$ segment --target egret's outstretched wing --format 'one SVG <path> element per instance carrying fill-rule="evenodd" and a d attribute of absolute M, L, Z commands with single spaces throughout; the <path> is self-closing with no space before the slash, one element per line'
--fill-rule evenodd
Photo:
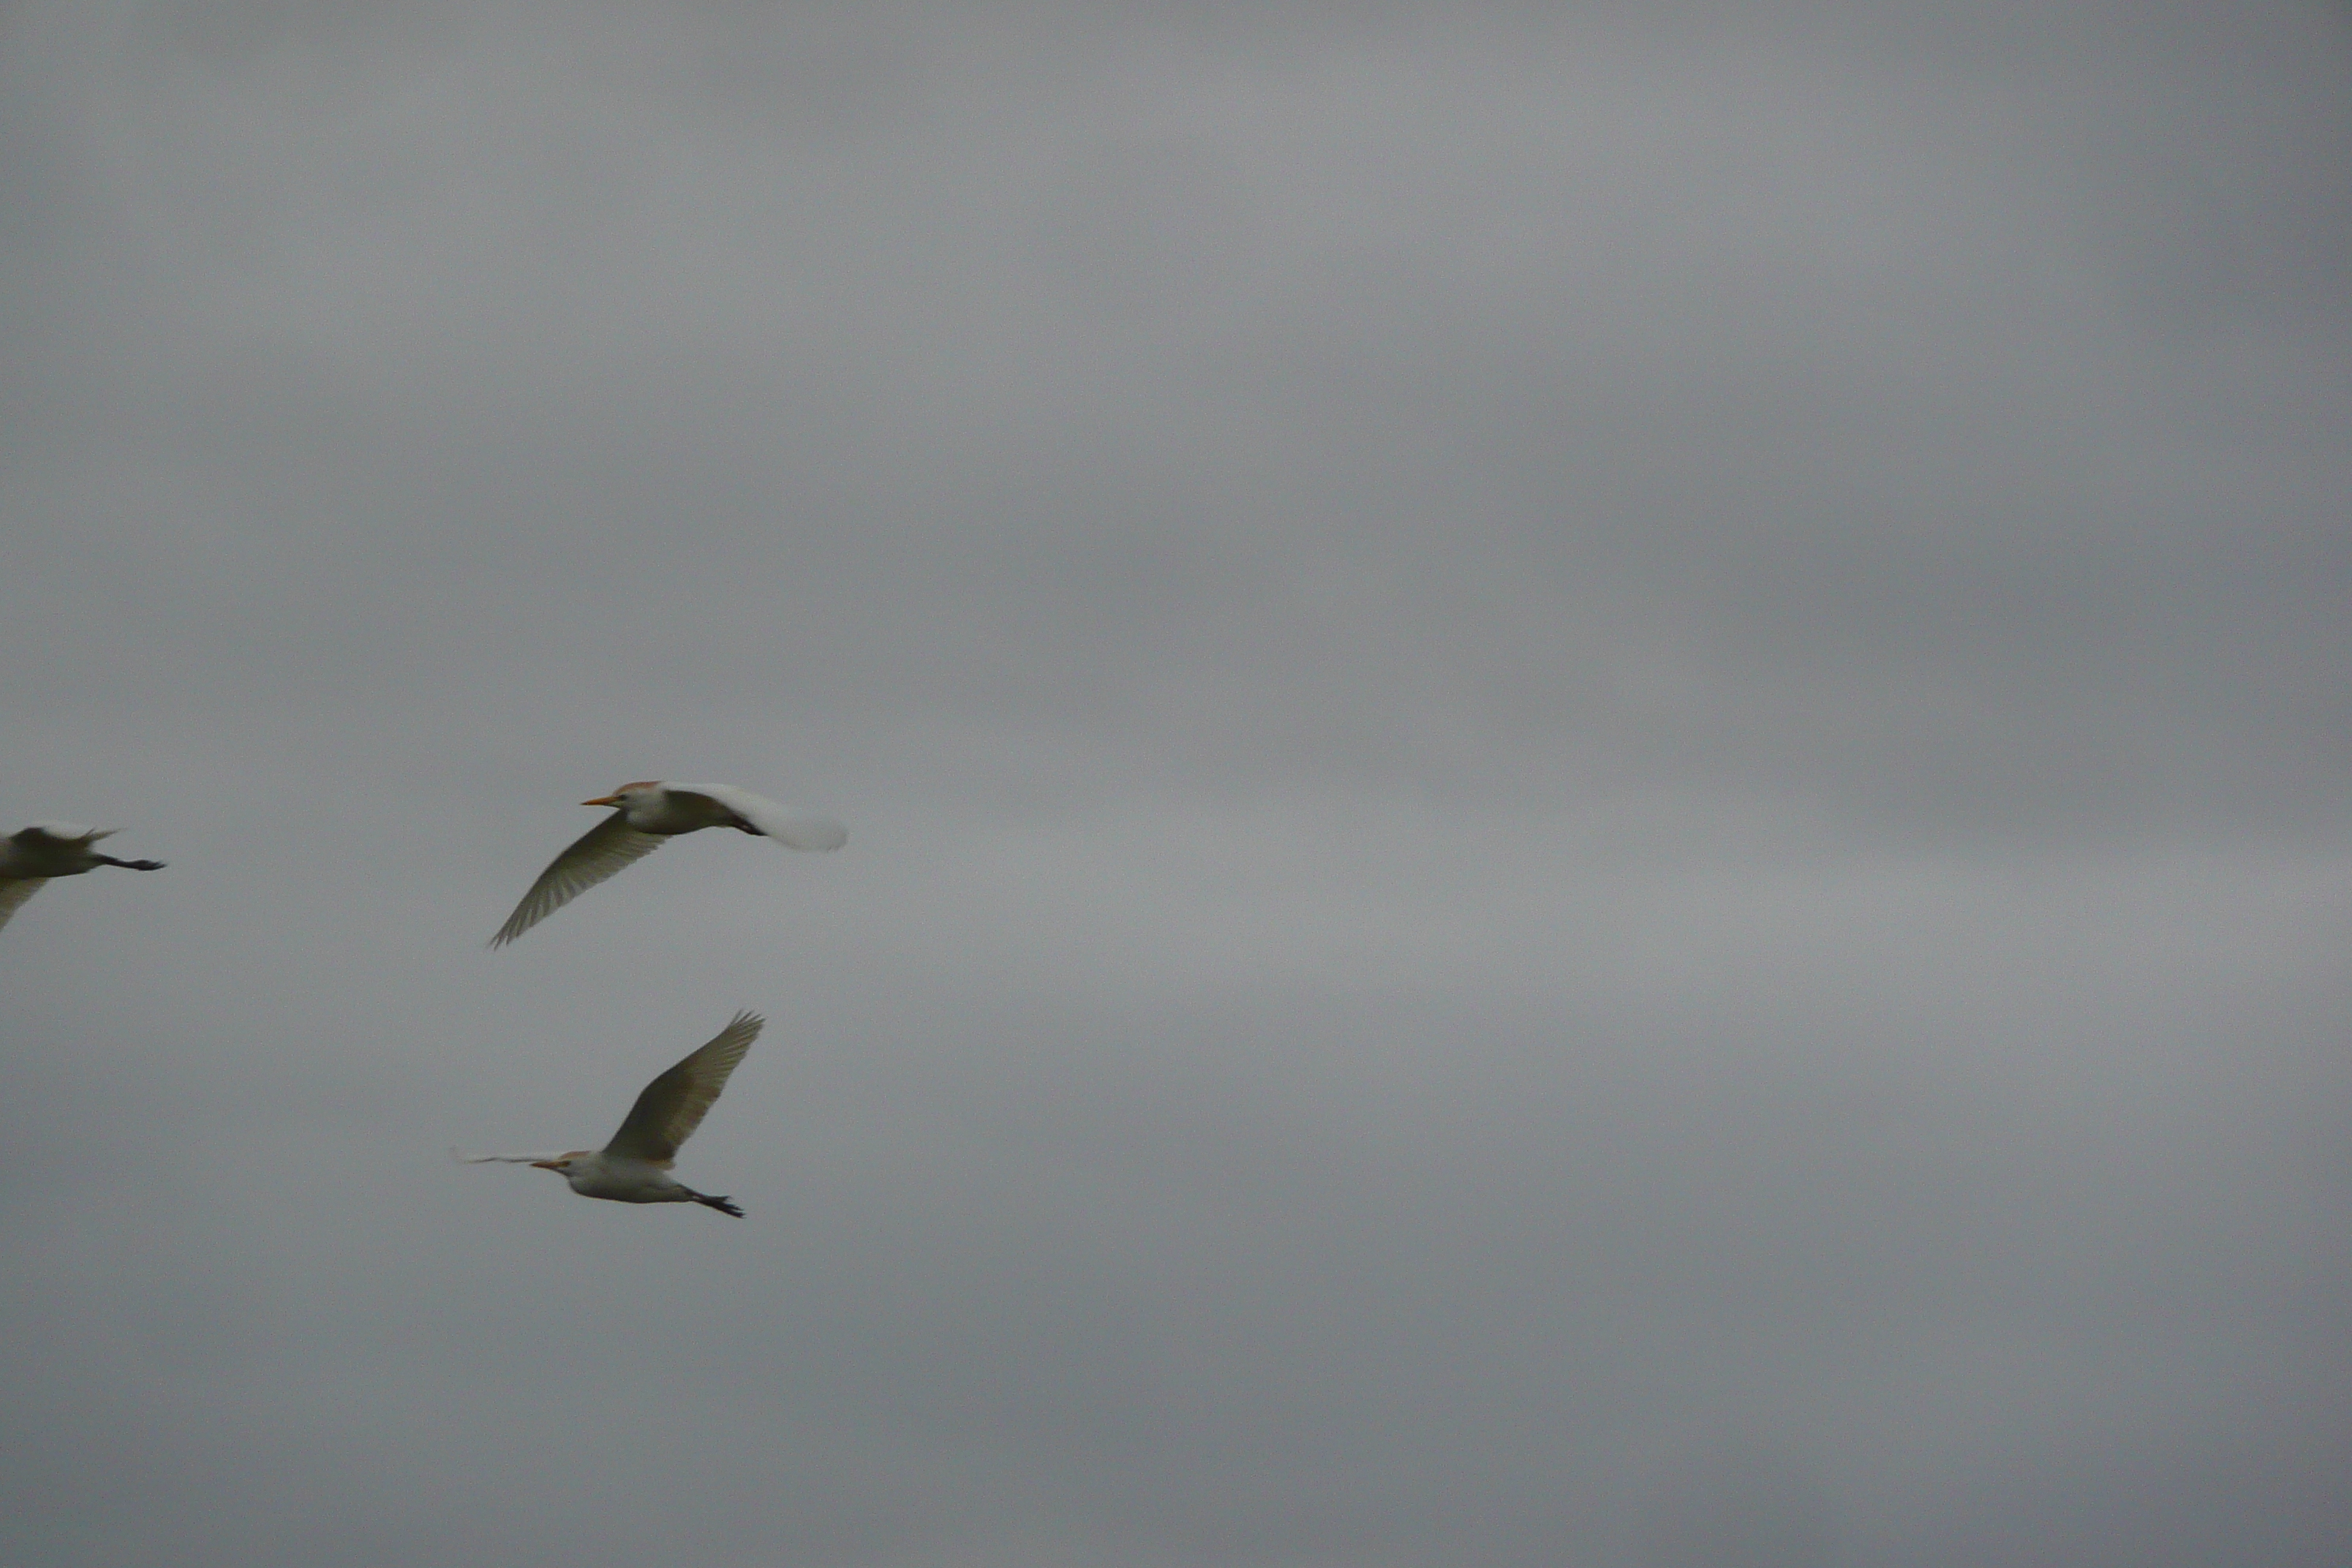
<path fill-rule="evenodd" d="M 846 842 L 847 831 L 839 821 L 824 815 L 795 808 L 728 784 L 669 784 L 665 786 L 671 794 L 698 795 L 731 814 L 761 833 L 797 850 L 818 851 L 836 850 Z"/>
<path fill-rule="evenodd" d="M 604 1152 L 667 1166 L 680 1145 L 693 1133 L 765 1023 L 761 1016 L 749 1011 L 738 1014 L 719 1035 L 647 1084 Z"/>
<path fill-rule="evenodd" d="M 624 813 L 616 811 L 562 851 L 540 875 L 508 920 L 488 944 L 494 949 L 512 942 L 532 926 L 584 890 L 610 878 L 660 846 L 663 838 L 629 827 Z"/>
<path fill-rule="evenodd" d="M 0 880 L 0 927 L 4 927 L 16 910 L 45 885 L 46 878 L 23 878 Z"/>

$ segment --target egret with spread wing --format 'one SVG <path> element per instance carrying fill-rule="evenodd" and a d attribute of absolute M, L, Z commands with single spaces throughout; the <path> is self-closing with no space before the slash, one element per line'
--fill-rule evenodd
<path fill-rule="evenodd" d="M 846 830 L 832 817 L 791 807 L 730 785 L 637 782 L 583 804 L 616 807 L 613 815 L 571 845 L 545 868 L 488 944 L 494 948 L 506 945 L 583 891 L 608 879 L 660 846 L 666 837 L 713 826 L 730 826 L 749 835 L 768 837 L 791 848 L 812 851 L 835 850 L 846 841 Z"/>
<path fill-rule="evenodd" d="M 143 870 L 163 868 L 161 861 L 120 859 L 93 849 L 94 843 L 119 831 L 59 822 L 34 824 L 0 841 L 0 927 L 2 925 L 51 878 L 84 874 L 100 865 Z"/>
<path fill-rule="evenodd" d="M 557 1172 L 582 1195 L 635 1204 L 694 1202 L 740 1218 L 742 1213 L 729 1197 L 698 1194 L 668 1176 L 677 1149 L 696 1130 L 764 1025 L 761 1016 L 749 1011 L 738 1014 L 719 1035 L 655 1079 L 642 1091 L 616 1133 L 604 1149 L 550 1154 L 510 1154 L 462 1158 L 467 1163 L 513 1163 Z"/>

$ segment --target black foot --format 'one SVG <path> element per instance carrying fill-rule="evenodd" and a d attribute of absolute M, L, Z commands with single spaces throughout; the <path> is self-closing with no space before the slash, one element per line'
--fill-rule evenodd
<path fill-rule="evenodd" d="M 742 1217 L 744 1212 L 728 1197 L 701 1194 L 695 1194 L 695 1201 L 734 1217 Z"/>

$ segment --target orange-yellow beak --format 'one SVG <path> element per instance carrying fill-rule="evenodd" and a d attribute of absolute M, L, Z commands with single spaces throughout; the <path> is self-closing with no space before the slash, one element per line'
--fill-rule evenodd
<path fill-rule="evenodd" d="M 617 796 L 606 796 L 588 800 L 580 804 L 593 806 L 620 806 L 622 803 Z"/>
<path fill-rule="evenodd" d="M 559 1163 L 551 1161 L 540 1161 L 531 1163 L 530 1168 L 537 1168 L 561 1172 L 562 1168 Z"/>

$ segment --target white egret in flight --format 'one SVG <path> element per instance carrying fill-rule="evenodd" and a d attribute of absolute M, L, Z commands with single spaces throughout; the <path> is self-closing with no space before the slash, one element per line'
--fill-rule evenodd
<path fill-rule="evenodd" d="M 824 851 L 839 848 L 847 839 L 846 828 L 830 816 L 798 810 L 728 784 L 638 782 L 583 804 L 615 807 L 614 814 L 563 850 L 542 872 L 488 944 L 494 949 L 507 944 L 573 898 L 658 847 L 664 838 L 712 826 L 730 826 L 749 835 L 768 837 L 795 850 Z"/>
<path fill-rule="evenodd" d="M 738 1014 L 719 1035 L 655 1079 L 645 1088 L 613 1139 L 600 1151 L 458 1157 L 466 1163 L 518 1163 L 562 1173 L 575 1193 L 593 1197 L 634 1204 L 695 1202 L 740 1218 L 743 1212 L 728 1197 L 699 1194 L 668 1176 L 677 1149 L 698 1127 L 762 1027 L 763 1017 L 749 1011 Z"/>
<path fill-rule="evenodd" d="M 84 874 L 101 865 L 143 870 L 163 868 L 161 861 L 119 859 L 93 849 L 93 843 L 118 831 L 60 822 L 32 824 L 0 842 L 0 927 L 51 878 Z"/>

